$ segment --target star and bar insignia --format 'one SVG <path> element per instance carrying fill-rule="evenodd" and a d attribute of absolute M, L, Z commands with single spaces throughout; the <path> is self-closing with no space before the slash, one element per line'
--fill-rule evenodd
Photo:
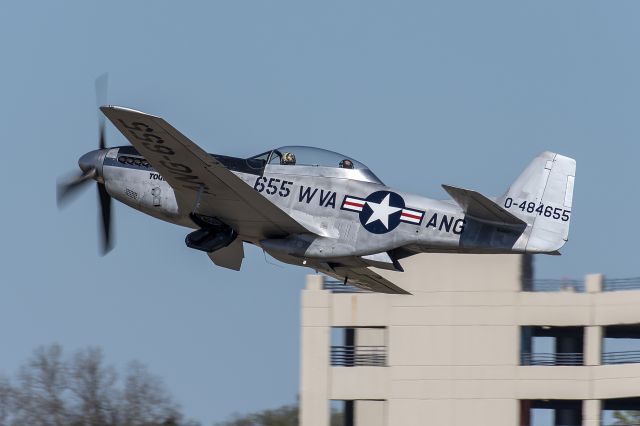
<path fill-rule="evenodd" d="M 340 209 L 359 213 L 361 224 L 370 232 L 380 234 L 388 232 L 394 229 L 402 222 L 418 225 L 422 222 L 425 212 L 420 210 L 412 209 L 406 207 L 403 199 L 399 194 L 388 191 L 376 191 L 364 199 L 362 198 L 346 195 Z"/>

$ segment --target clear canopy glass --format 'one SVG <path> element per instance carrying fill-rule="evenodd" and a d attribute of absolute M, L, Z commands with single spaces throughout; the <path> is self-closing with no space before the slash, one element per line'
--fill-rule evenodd
<path fill-rule="evenodd" d="M 348 156 L 331 151 L 319 148 L 304 146 L 285 146 L 273 150 L 268 164 L 286 164 L 288 159 L 293 160 L 295 165 L 315 166 L 326 167 L 338 167 L 358 169 L 368 169 L 365 165 Z M 293 157 L 285 155 L 287 154 L 293 154 Z"/>
<path fill-rule="evenodd" d="M 314 147 L 302 146 L 285 146 L 257 155 L 248 159 L 257 162 L 261 162 L 266 165 L 308 166 L 317 167 L 326 167 L 356 170 L 361 171 L 375 181 L 380 181 L 370 170 L 367 166 L 351 157 L 335 152 L 328 150 Z"/>

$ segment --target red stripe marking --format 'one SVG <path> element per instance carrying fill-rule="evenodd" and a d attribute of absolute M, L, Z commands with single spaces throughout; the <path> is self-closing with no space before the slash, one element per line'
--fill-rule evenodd
<path fill-rule="evenodd" d="M 350 205 L 350 206 L 362 208 L 364 205 L 364 203 L 361 204 L 359 203 L 349 201 L 345 201 L 344 204 L 345 205 Z"/>
<path fill-rule="evenodd" d="M 415 215 L 408 213 L 403 212 L 401 215 L 402 216 L 409 217 L 414 219 L 421 220 L 422 218 L 422 216 L 420 215 Z"/>

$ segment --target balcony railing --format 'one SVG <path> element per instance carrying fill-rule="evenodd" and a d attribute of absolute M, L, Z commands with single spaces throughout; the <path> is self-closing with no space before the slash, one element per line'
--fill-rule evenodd
<path fill-rule="evenodd" d="M 570 279 L 527 279 L 523 281 L 523 290 L 531 292 L 556 292 L 560 291 L 585 292 L 585 285 L 582 280 Z"/>
<path fill-rule="evenodd" d="M 603 281 L 603 291 L 614 291 L 635 290 L 640 289 L 640 277 L 633 277 L 629 278 L 607 279 L 606 277 Z"/>
<path fill-rule="evenodd" d="M 531 279 L 523 281 L 523 290 L 533 292 L 551 292 L 564 291 L 585 292 L 585 285 L 582 280 L 570 279 Z M 604 278 L 602 285 L 602 292 L 632 290 L 640 290 L 640 277 L 631 277 L 629 278 Z"/>
<path fill-rule="evenodd" d="M 523 291 L 530 292 L 557 292 L 564 291 L 581 293 L 585 291 L 585 284 L 583 280 L 575 279 L 525 279 L 522 284 Z M 640 290 L 640 277 L 633 277 L 629 278 L 604 278 L 602 285 L 602 292 L 632 290 Z M 334 293 L 371 293 L 371 292 L 350 284 L 345 285 L 342 281 L 333 279 L 325 279 L 323 288 Z"/>
<path fill-rule="evenodd" d="M 372 293 L 369 291 L 365 290 L 353 285 L 345 284 L 341 281 L 333 279 L 325 279 L 323 289 L 325 290 L 329 290 L 334 293 Z"/>
<path fill-rule="evenodd" d="M 584 361 L 583 353 L 521 353 L 521 365 L 528 366 L 576 366 L 583 365 Z"/>
<path fill-rule="evenodd" d="M 602 364 L 617 364 L 636 363 L 640 363 L 640 351 L 620 351 L 616 352 L 604 352 L 602 355 Z"/>
<path fill-rule="evenodd" d="M 386 366 L 386 346 L 331 346 L 331 365 L 334 366 Z"/>

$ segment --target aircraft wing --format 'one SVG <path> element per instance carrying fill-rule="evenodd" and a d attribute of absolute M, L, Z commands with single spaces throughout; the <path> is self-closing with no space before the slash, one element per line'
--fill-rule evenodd
<path fill-rule="evenodd" d="M 347 277 L 347 283 L 351 284 L 363 289 L 379 293 L 394 294 L 411 294 L 368 268 L 351 268 L 343 266 L 333 267 L 331 271 L 323 271 L 336 278 L 342 280 Z"/>
<path fill-rule="evenodd" d="M 174 190 L 180 211 L 185 212 L 195 211 L 200 214 L 217 218 L 233 228 L 243 237 L 260 239 L 284 237 L 290 234 L 310 232 L 278 207 L 253 189 L 214 158 L 168 123 L 164 119 L 131 109 L 115 106 L 102 106 L 101 111 L 162 176 Z"/>

